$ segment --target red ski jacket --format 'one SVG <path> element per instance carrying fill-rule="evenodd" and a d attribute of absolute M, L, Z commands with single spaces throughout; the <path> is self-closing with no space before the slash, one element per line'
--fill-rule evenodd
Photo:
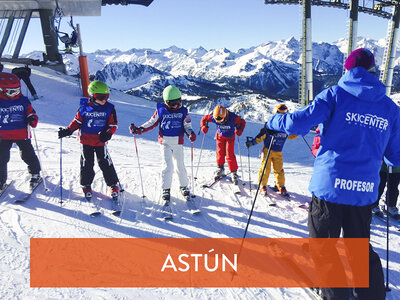
<path fill-rule="evenodd" d="M 88 99 L 87 102 L 83 103 L 78 110 L 74 119 L 67 128 L 72 132 L 80 128 L 80 142 L 85 145 L 96 146 L 104 146 L 104 143 L 100 141 L 100 132 L 104 131 L 111 135 L 113 135 L 117 129 L 118 122 L 116 112 L 114 106 L 108 102 L 104 106 L 92 104 Z M 95 124 L 104 124 L 100 127 Z M 82 98 L 82 100 L 86 98 Z"/>

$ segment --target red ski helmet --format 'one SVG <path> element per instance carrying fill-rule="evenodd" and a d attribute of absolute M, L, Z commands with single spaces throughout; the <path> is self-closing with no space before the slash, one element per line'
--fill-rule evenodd
<path fill-rule="evenodd" d="M 2 72 L 0 72 L 0 97 L 3 99 L 14 99 L 20 95 L 21 93 L 21 86 L 19 78 L 15 75 L 10 73 Z"/>

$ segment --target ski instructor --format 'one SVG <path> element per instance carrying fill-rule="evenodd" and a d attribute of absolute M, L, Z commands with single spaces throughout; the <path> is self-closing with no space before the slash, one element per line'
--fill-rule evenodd
<path fill-rule="evenodd" d="M 315 160 L 313 173 L 309 186 L 312 197 L 308 218 L 309 237 L 314 238 L 338 238 L 342 229 L 344 238 L 370 238 L 371 206 L 378 198 L 379 172 L 383 156 L 388 166 L 400 166 L 400 109 L 385 93 L 385 86 L 377 79 L 374 57 L 370 51 L 362 47 L 352 52 L 346 60 L 344 66 L 347 71 L 340 79 L 337 85 L 328 88 L 320 93 L 311 104 L 291 114 L 276 114 L 267 123 L 267 129 L 291 134 L 306 135 L 313 126 L 320 125 L 321 145 Z M 358 299 L 385 299 L 385 292 L 383 272 L 379 257 L 369 244 L 369 288 L 355 288 Z M 322 288 L 323 299 L 349 299 L 351 290 L 347 288 Z M 326 262 L 327 274 L 340 271 L 340 266 L 330 261 Z M 322 251 L 316 256 L 322 260 L 326 253 Z"/>

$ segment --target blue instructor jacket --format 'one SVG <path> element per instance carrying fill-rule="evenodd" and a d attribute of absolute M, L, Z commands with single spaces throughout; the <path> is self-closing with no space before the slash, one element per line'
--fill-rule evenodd
<path fill-rule="evenodd" d="M 385 95 L 385 87 L 374 74 L 368 73 L 363 67 L 356 67 L 345 73 L 340 79 L 338 84 L 327 89 L 320 93 L 311 104 L 291 114 L 276 114 L 267 123 L 267 128 L 291 134 L 306 135 L 313 126 L 321 124 L 321 145 L 314 164 L 314 170 L 308 190 L 315 196 L 328 202 L 348 205 L 363 206 L 369 205 L 375 202 L 378 196 L 379 172 L 383 156 L 389 166 L 400 166 L 400 109 L 390 98 Z"/>

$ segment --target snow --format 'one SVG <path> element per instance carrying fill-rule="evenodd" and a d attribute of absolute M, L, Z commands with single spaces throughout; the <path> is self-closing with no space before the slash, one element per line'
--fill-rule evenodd
<path fill-rule="evenodd" d="M 96 218 L 89 218 L 86 204 L 80 201 L 79 170 L 80 144 L 75 138 L 64 138 L 62 144 L 63 206 L 60 205 L 60 142 L 57 138 L 57 131 L 60 126 L 67 126 L 75 114 L 81 93 L 78 79 L 42 67 L 32 67 L 32 82 L 42 98 L 32 103 L 39 116 L 39 126 L 33 131 L 37 137 L 48 193 L 44 189 L 44 185 L 40 186 L 28 202 L 22 205 L 12 204 L 20 189 L 24 189 L 30 177 L 16 147 L 11 149 L 11 159 L 8 166 L 9 178 L 14 180 L 13 187 L 0 201 L 0 299 L 308 299 L 313 297 L 305 290 L 289 288 L 123 288 L 30 288 L 29 269 L 30 264 L 29 238 L 104 238 L 219 237 L 242 238 L 254 195 L 249 193 L 248 186 L 244 186 L 243 195 L 234 195 L 229 184 L 221 182 L 212 189 L 200 188 L 215 170 L 215 128 L 211 125 L 205 141 L 194 189 L 197 196 L 194 200 L 203 212 L 195 217 L 184 212 L 184 203 L 178 192 L 178 184 L 174 176 L 172 191 L 174 220 L 166 222 L 156 218 L 160 203 L 160 160 L 157 129 L 136 138 L 146 199 L 141 198 L 142 194 L 134 141 L 128 130 L 129 123 L 141 124 L 153 115 L 155 103 L 112 90 L 110 101 L 116 106 L 119 122 L 117 133 L 109 143 L 108 147 L 126 196 L 122 218 L 112 216 L 109 211 L 110 203 L 104 196 L 99 196 L 98 202 L 104 214 Z M 278 208 L 268 207 L 263 197 L 258 197 L 247 237 L 307 237 L 307 211 L 297 207 L 296 202 L 278 201 Z M 295 200 L 301 203 L 308 203 L 310 196 L 307 188 L 313 169 L 313 158 L 308 147 L 312 144 L 313 134 L 309 133 L 304 140 L 300 137 L 286 143 L 283 154 L 287 188 Z M 249 119 L 243 136 L 239 138 L 243 169 L 239 169 L 239 175 L 244 174 L 244 182 L 251 178 L 255 183 L 260 163 L 259 153 L 261 146 L 250 147 L 250 167 L 247 158 L 247 150 L 244 144 L 245 136 L 255 136 L 269 116 L 276 101 L 272 100 L 258 107 L 247 107 L 243 114 Z M 399 253 L 400 233 L 392 228 L 390 242 L 390 286 L 392 290 L 388 295 L 388 299 L 400 299 Z M 386 267 L 386 228 L 384 222 L 373 219 L 372 224 L 371 242 L 381 258 L 383 266 Z M 108 191 L 97 165 L 93 188 L 95 192 L 106 194 Z M 196 172 L 203 135 L 200 135 L 195 143 L 194 166 Z M 189 176 L 191 176 L 190 144 L 185 141 L 185 161 Z M 265 119 L 251 122 L 252 109 L 265 110 Z M 201 113 L 191 112 L 195 133 L 199 131 Z M 5 64 L 5 72 L 14 66 Z M 273 185 L 273 175 L 269 175 L 269 183 Z M 28 91 L 24 86 L 23 93 L 28 96 Z"/>

